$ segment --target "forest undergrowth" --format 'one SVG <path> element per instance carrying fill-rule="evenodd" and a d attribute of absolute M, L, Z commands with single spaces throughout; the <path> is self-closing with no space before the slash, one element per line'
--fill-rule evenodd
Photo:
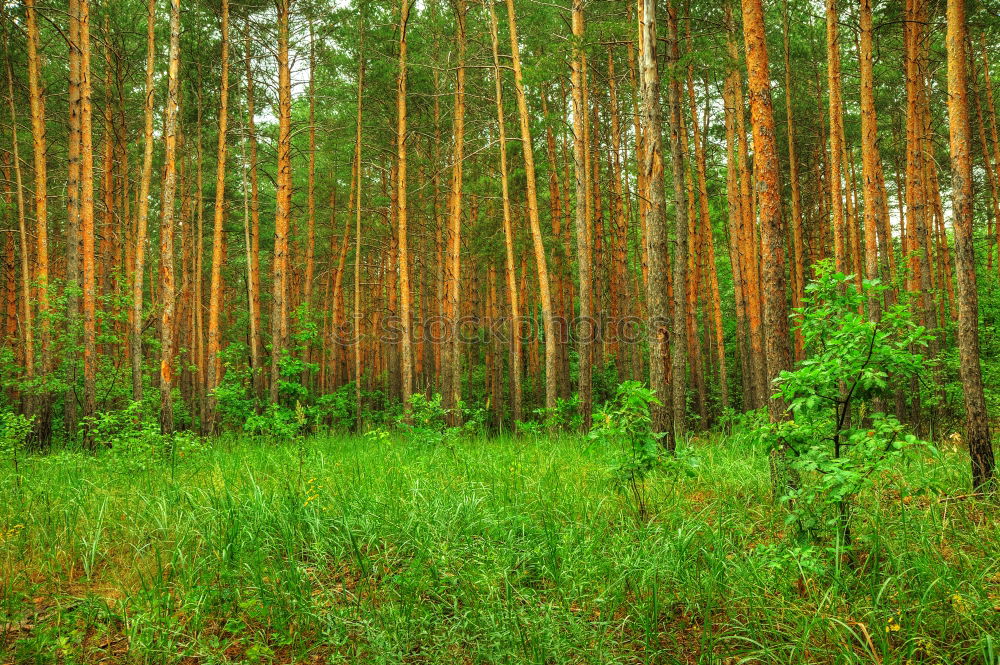
<path fill-rule="evenodd" d="M 966 452 L 944 446 L 936 457 L 912 448 L 892 470 L 881 471 L 854 499 L 850 548 L 834 536 L 807 536 L 771 498 L 767 445 L 744 418 L 719 431 L 688 440 L 671 460 L 626 489 L 621 479 L 623 451 L 597 437 L 531 434 L 516 438 L 464 435 L 430 443 L 412 433 L 378 429 L 366 436 L 322 435 L 283 444 L 245 436 L 183 441 L 155 459 L 133 454 L 62 452 L 23 457 L 0 473 L 0 662 L 27 663 L 936 663 L 1000 663 L 1000 528 L 998 504 L 954 492 L 970 486 Z"/>

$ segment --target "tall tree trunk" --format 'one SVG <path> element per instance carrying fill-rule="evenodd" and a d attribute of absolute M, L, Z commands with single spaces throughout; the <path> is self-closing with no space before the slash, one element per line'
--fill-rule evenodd
<path fill-rule="evenodd" d="M 872 43 L 873 30 L 871 0 L 861 0 L 859 10 L 860 33 L 859 44 L 859 57 L 862 135 L 862 171 L 864 203 L 865 277 L 870 280 L 878 279 L 878 256 L 877 237 L 882 215 L 888 213 L 884 189 L 879 187 L 879 183 L 884 180 L 877 137 L 878 125 L 874 96 L 874 85 Z M 875 321 L 880 317 L 880 305 L 877 295 L 873 294 L 868 299 L 868 316 Z"/>
<path fill-rule="evenodd" d="M 135 226 L 135 247 L 134 264 L 132 272 L 132 309 L 130 339 L 130 354 L 132 386 L 132 397 L 134 401 L 141 401 L 143 395 L 142 354 L 143 306 L 143 294 L 145 263 L 145 248 L 148 222 L 149 204 L 149 193 L 152 173 L 153 141 L 154 82 L 155 68 L 155 20 L 156 0 L 149 0 L 147 8 L 147 26 L 144 113 L 144 137 L 143 158 L 137 216 Z"/>
<path fill-rule="evenodd" d="M 261 324 L 259 238 L 259 190 L 257 168 L 257 157 L 258 149 L 254 116 L 254 85 L 251 66 L 251 53 L 250 24 L 247 20 L 244 33 L 247 116 L 247 140 L 249 144 L 249 158 L 248 169 L 250 181 L 250 233 L 248 250 L 249 298 L 249 317 L 252 321 L 251 328 L 257 333 L 251 336 L 250 343 L 252 378 L 255 395 L 261 396 L 263 380 Z"/>
<path fill-rule="evenodd" d="M 872 280 L 879 277 L 881 263 L 883 280 L 891 280 L 888 257 L 892 256 L 892 236 L 885 232 L 889 224 L 888 200 L 885 189 L 885 179 L 878 140 L 878 121 L 874 97 L 873 26 L 871 0 L 861 0 L 859 8 L 860 38 L 859 42 L 862 172 L 864 204 L 865 266 L 866 278 Z M 874 295 L 869 301 L 869 317 L 877 320 L 880 315 L 880 304 Z"/>
<path fill-rule="evenodd" d="M 791 188 L 791 212 L 793 259 L 793 273 L 792 305 L 795 309 L 802 307 L 804 295 L 805 284 L 802 207 L 797 156 L 795 142 L 792 81 L 790 51 L 790 33 L 788 0 L 783 1 L 783 45 L 786 118 L 790 184 Z M 797 325 L 794 332 L 794 352 L 796 360 L 801 360 L 805 357 L 804 340 L 801 331 Z"/>
<path fill-rule="evenodd" d="M 967 36 L 965 0 L 947 0 L 947 40 L 948 102 L 953 195 L 955 254 L 959 299 L 959 319 L 958 342 L 960 357 L 960 371 L 966 406 L 966 438 L 970 454 L 974 490 L 990 489 L 993 484 L 994 460 L 981 372 L 978 328 L 979 318 L 973 234 L 974 205 L 970 126 L 968 106 L 968 88 L 966 43 Z"/>
<path fill-rule="evenodd" d="M 221 51 L 220 102 L 218 120 L 218 133 L 212 256 L 207 354 L 207 382 L 206 411 L 203 415 L 202 428 L 204 433 L 211 433 L 215 430 L 216 410 L 216 399 L 214 394 L 221 378 L 221 340 L 220 319 L 223 296 L 222 273 L 225 209 L 225 180 L 227 149 L 228 94 L 229 62 L 229 0 L 221 0 Z"/>
<path fill-rule="evenodd" d="M 694 143 L 699 199 L 699 221 L 692 221 L 692 226 L 700 225 L 700 233 L 701 243 L 705 250 L 705 261 L 707 273 L 707 289 L 709 293 L 710 307 L 711 311 L 706 311 L 706 329 L 708 326 L 708 316 L 712 317 L 715 339 L 714 339 L 719 365 L 720 396 L 723 409 L 729 408 L 728 378 L 722 325 L 721 298 L 715 261 L 714 235 L 710 216 L 705 147 L 705 137 L 699 125 L 694 88 L 693 78 L 689 78 L 689 95 L 692 119 L 692 138 Z"/>
<path fill-rule="evenodd" d="M 768 387 L 777 375 L 791 366 L 791 353 L 788 330 L 788 304 L 786 299 L 784 233 L 781 211 L 780 176 L 771 96 L 763 10 L 761 0 L 742 0 L 747 76 L 754 150 L 753 155 L 755 188 L 758 197 L 761 228 L 764 304 L 764 323 L 766 334 L 766 360 Z M 786 418 L 785 402 L 779 397 L 772 397 L 768 402 L 768 411 L 772 423 Z"/>
<path fill-rule="evenodd" d="M 80 88 L 79 0 L 71 0 L 68 4 L 69 38 L 68 62 L 69 66 L 68 104 L 69 117 L 67 137 L 67 193 L 66 252 L 66 301 L 67 341 L 75 346 L 80 342 L 76 328 L 80 313 L 80 161 L 81 157 L 80 148 L 81 137 L 80 116 L 81 107 Z M 78 402 L 76 388 L 78 373 L 78 358 L 73 354 L 65 360 L 68 364 L 67 380 L 69 384 L 64 395 L 64 430 L 69 440 L 75 440 L 78 426 Z"/>
<path fill-rule="evenodd" d="M 617 92 L 617 86 L 612 49 L 609 45 L 607 59 L 609 91 L 609 112 L 611 120 L 611 143 L 609 147 L 611 173 L 612 177 L 612 200 L 609 206 L 612 226 L 611 253 L 612 258 L 609 284 L 610 317 L 613 328 L 610 334 L 609 341 L 619 379 L 623 379 L 626 374 L 626 360 L 621 341 L 623 330 L 623 314 L 629 302 L 627 253 L 628 235 L 628 219 L 625 208 L 624 159 L 622 151 L 620 108 Z"/>
<path fill-rule="evenodd" d="M 843 108 L 841 85 L 840 49 L 837 0 L 827 0 L 826 7 L 827 43 L 830 134 L 829 192 L 831 204 L 836 270 L 842 273 L 848 273 L 845 233 L 846 229 L 844 214 L 844 194 L 842 184 L 844 147 Z"/>
<path fill-rule="evenodd" d="M 737 165 L 738 141 L 736 136 L 737 128 L 737 114 L 742 112 L 742 100 L 739 90 L 741 84 L 739 71 L 736 66 L 739 54 L 735 39 L 735 26 L 732 14 L 732 3 L 726 2 L 725 7 L 725 18 L 727 37 L 727 49 L 731 62 L 723 87 L 724 116 L 726 135 L 727 182 L 726 187 L 728 213 L 727 220 L 730 264 L 733 276 L 736 317 L 737 346 L 740 362 L 744 408 L 753 408 L 754 402 L 752 373 L 750 367 L 750 353 L 748 312 L 741 241 L 742 203 Z"/>
<path fill-rule="evenodd" d="M 174 328 L 174 311 L 175 307 L 173 254 L 174 204 L 177 185 L 176 159 L 178 111 L 180 87 L 179 75 L 180 55 L 180 0 L 170 0 L 170 37 L 168 75 L 168 93 L 166 103 L 163 135 L 164 147 L 164 176 L 162 190 L 162 200 L 160 246 L 161 332 L 160 389 L 161 395 L 161 430 L 168 434 L 174 430 L 174 416 L 172 398 L 174 373 L 173 366 L 175 349 Z"/>
<path fill-rule="evenodd" d="M 402 398 L 405 417 L 410 418 L 410 398 L 413 391 L 413 368 L 410 278 L 408 247 L 407 214 L 407 158 L 406 154 L 407 110 L 407 46 L 406 35 L 410 9 L 410 0 L 400 0 L 399 37 L 399 70 L 397 80 L 397 148 L 398 264 L 398 284 L 400 292 L 400 313 L 402 326 L 401 349 Z"/>
<path fill-rule="evenodd" d="M 536 271 L 539 287 L 539 296 L 545 341 L 545 354 L 546 408 L 551 410 L 556 407 L 557 375 L 557 347 L 555 319 L 552 307 L 549 274 L 541 228 L 537 198 L 537 182 L 529 115 L 523 79 L 513 0 L 506 0 L 508 15 L 508 23 L 512 62 L 519 115 L 519 120 L 525 166 L 528 219 L 535 257 Z"/>
<path fill-rule="evenodd" d="M 362 119 L 365 64 L 364 55 L 364 15 L 362 11 L 359 15 L 358 31 L 359 40 L 356 117 L 356 138 L 354 156 L 354 201 L 355 223 L 354 290 L 353 312 L 354 316 L 352 345 L 354 354 L 355 410 L 355 430 L 361 432 L 363 426 L 362 417 L 362 392 L 361 388 L 362 366 L 362 339 L 361 292 L 361 214 L 362 172 L 361 165 L 362 147 Z"/>
<path fill-rule="evenodd" d="M 983 59 L 987 114 L 990 126 L 990 134 L 993 146 L 993 163 L 995 167 L 994 176 L 997 183 L 997 190 L 1000 190 L 1000 137 L 998 131 L 990 71 L 986 38 L 985 32 L 982 36 L 982 59 Z M 998 259 L 1000 259 L 1000 212 L 997 212 L 997 219 L 995 223 L 995 232 L 998 238 L 997 246 Z M 1000 210 L 1000 200 L 994 195 L 995 211 Z"/>
<path fill-rule="evenodd" d="M 277 151 L 277 175 L 274 248 L 273 257 L 273 287 L 271 323 L 272 336 L 270 401 L 277 404 L 279 396 L 281 364 L 287 334 L 287 286 L 289 231 L 291 212 L 292 186 L 291 155 L 291 86 L 288 53 L 290 0 L 278 0 L 277 24 L 278 34 L 277 62 L 278 68 L 278 117 L 279 121 Z"/>
<path fill-rule="evenodd" d="M 20 241 L 22 291 L 21 295 L 22 315 L 23 319 L 21 325 L 23 332 L 22 344 L 23 350 L 22 356 L 26 379 L 30 382 L 35 378 L 34 346 L 34 331 L 31 300 L 31 277 L 29 241 L 26 227 L 24 193 L 20 162 L 17 116 L 14 98 L 13 71 L 7 35 L 5 30 L 5 50 L 7 54 L 6 70 L 10 119 L 10 132 L 12 159 L 14 166 L 18 226 Z M 25 402 L 22 407 L 26 413 L 33 413 L 33 401 L 30 394 L 23 396 Z"/>
<path fill-rule="evenodd" d="M 672 4 L 668 4 L 667 37 L 668 86 L 667 103 L 670 114 L 670 137 L 675 220 L 673 270 L 673 322 L 671 355 L 672 365 L 672 425 L 668 440 L 668 449 L 675 450 L 677 441 L 685 437 L 686 425 L 687 369 L 688 359 L 687 336 L 687 295 L 688 241 L 689 231 L 687 193 L 685 189 L 685 152 L 683 146 L 683 131 L 680 74 L 678 70 L 680 61 L 676 9 Z"/>
<path fill-rule="evenodd" d="M 46 139 L 45 110 L 41 57 L 39 53 L 39 32 L 34 0 L 25 0 L 25 22 L 29 87 L 29 101 L 33 150 L 35 228 L 36 241 L 35 262 L 36 266 L 35 277 L 37 292 L 40 341 L 41 371 L 43 376 L 48 377 L 52 370 L 50 347 L 51 335 L 51 318 L 49 314 L 49 282 Z M 51 396 L 44 386 L 35 397 L 35 416 L 33 436 L 37 443 L 47 444 L 51 436 Z"/>
<path fill-rule="evenodd" d="M 932 327 L 932 310 L 930 294 L 929 246 L 920 247 L 926 233 L 926 219 L 928 210 L 925 182 L 923 127 L 921 106 L 924 84 L 921 62 L 922 43 L 925 31 L 921 24 L 925 16 L 922 0 L 906 0 L 906 20 L 904 24 L 904 59 L 906 78 L 907 109 L 906 116 L 906 203 L 907 251 L 910 274 L 908 282 L 908 290 L 919 295 L 919 306 L 920 318 L 925 325 Z"/>
<path fill-rule="evenodd" d="M 493 57 L 500 161 L 503 222 L 505 245 L 505 265 L 506 285 L 511 315 L 511 339 L 510 350 L 511 391 L 513 418 L 515 423 L 522 421 L 522 382 L 520 305 L 516 281 L 514 254 L 514 235 L 510 208 L 505 120 L 502 90 L 502 72 L 499 55 L 498 24 L 495 7 L 493 1 L 488 1 L 491 26 L 491 41 Z M 491 289 L 495 290 L 494 281 L 491 277 Z"/>
<path fill-rule="evenodd" d="M 251 272 L 253 268 L 253 253 L 250 194 L 248 180 L 248 170 L 246 144 L 246 139 L 241 144 L 241 175 L 243 195 L 243 215 L 246 269 L 247 307 L 249 323 L 248 337 L 250 356 L 251 380 L 251 388 L 256 388 L 260 363 L 256 341 L 259 334 L 258 326 L 259 322 L 253 315 L 253 304 L 256 295 L 254 291 L 255 283 Z M 250 122 L 249 116 L 246 121 L 248 127 Z"/>
<path fill-rule="evenodd" d="M 737 71 L 733 74 L 732 91 L 737 139 L 736 160 L 739 176 L 740 216 L 738 220 L 737 232 L 740 269 L 749 340 L 747 359 L 746 402 L 749 407 L 755 409 L 763 405 L 767 397 L 765 352 L 764 341 L 759 252 L 760 248 L 756 236 L 756 220 L 754 198 L 751 188 L 751 176 L 741 77 Z M 737 36 L 735 28 L 730 28 L 729 54 L 738 62 L 739 55 L 736 43 Z"/>
<path fill-rule="evenodd" d="M 95 307 L 96 299 L 94 243 L 95 239 L 94 220 L 93 157 L 92 124 L 92 86 L 90 64 L 90 25 L 89 0 L 79 0 L 79 40 L 81 52 L 80 59 L 80 97 L 81 149 L 80 229 L 82 241 L 82 276 L 84 332 L 84 384 L 83 417 L 85 422 L 96 416 L 96 378 L 97 360 Z M 84 438 L 84 445 L 93 447 L 93 432 L 87 421 Z"/>
<path fill-rule="evenodd" d="M 671 414 L 667 401 L 670 390 L 667 373 L 670 322 L 667 295 L 667 258 L 665 208 L 661 138 L 662 134 L 659 78 L 656 55 L 656 20 L 654 0 L 638 0 L 639 51 L 638 60 L 639 77 L 641 82 L 644 147 L 644 160 L 641 166 L 648 189 L 648 203 L 645 210 L 645 241 L 648 260 L 647 310 L 650 353 L 650 385 L 661 401 L 653 406 L 652 423 L 654 432 L 667 432 L 671 427 Z"/>
<path fill-rule="evenodd" d="M 313 305 L 312 298 L 315 264 L 315 195 L 316 143 L 315 98 L 315 39 L 311 12 L 308 23 L 309 39 L 309 79 L 308 84 L 309 106 L 308 126 L 309 132 L 309 153 L 307 183 L 307 238 L 305 272 L 303 287 L 303 300 L 307 311 L 311 314 Z M 310 350 L 307 346 L 304 357 L 308 360 Z"/>
<path fill-rule="evenodd" d="M 572 7 L 572 28 L 575 47 L 571 67 L 573 110 L 574 156 L 575 189 L 576 195 L 575 224 L 579 278 L 579 323 L 577 327 L 580 408 L 584 429 L 589 429 L 592 405 L 592 331 L 593 323 L 591 309 L 592 289 L 592 260 L 588 208 L 590 197 L 590 182 L 587 160 L 589 149 L 586 124 L 588 113 L 586 106 L 586 55 L 583 47 L 584 31 L 583 0 L 574 0 Z"/>
<path fill-rule="evenodd" d="M 459 336 L 461 269 L 461 222 L 465 125 L 465 98 L 466 6 L 464 0 L 456 0 L 456 40 L 458 47 L 456 82 L 454 97 L 452 184 L 449 199 L 445 280 L 446 302 L 446 318 L 449 329 L 445 343 L 442 370 L 445 390 L 443 404 L 448 413 L 448 422 L 453 426 L 460 423 L 461 363 Z"/>
<path fill-rule="evenodd" d="M 971 93 L 977 116 L 978 132 L 983 163 L 989 189 L 990 207 L 988 211 L 987 220 L 987 271 L 992 272 L 994 253 L 1000 233 L 1000 184 L 998 180 L 1000 176 L 1000 163 L 993 162 L 987 138 L 983 111 L 976 94 L 976 89 L 973 84 Z M 973 80 L 977 78 L 973 75 Z"/>

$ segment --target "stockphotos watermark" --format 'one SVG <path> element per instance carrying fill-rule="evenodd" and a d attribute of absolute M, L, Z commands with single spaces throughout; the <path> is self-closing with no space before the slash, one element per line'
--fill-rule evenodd
<path fill-rule="evenodd" d="M 448 343 L 456 338 L 460 344 L 509 343 L 517 336 L 523 345 L 544 339 L 544 321 L 540 318 L 523 316 L 515 318 L 501 317 L 487 319 L 471 315 L 454 319 L 445 316 L 438 315 L 411 321 L 411 340 L 434 344 Z M 650 327 L 654 327 L 662 335 L 672 327 L 670 320 L 649 320 L 635 316 L 615 318 L 605 317 L 569 317 L 555 316 L 553 321 L 555 338 L 561 343 L 597 343 L 608 342 L 621 345 L 638 344 L 648 340 Z M 360 326 L 350 320 L 334 327 L 329 339 L 339 345 L 350 346 L 362 341 L 376 340 L 388 344 L 397 344 L 402 341 L 404 332 L 402 317 L 394 314 L 376 314 L 362 317 Z"/>

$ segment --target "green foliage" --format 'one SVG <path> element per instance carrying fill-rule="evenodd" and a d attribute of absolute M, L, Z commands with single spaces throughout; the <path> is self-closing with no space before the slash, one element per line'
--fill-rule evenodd
<path fill-rule="evenodd" d="M 556 405 L 553 409 L 541 408 L 535 409 L 534 412 L 543 424 L 543 428 L 549 432 L 560 430 L 573 432 L 579 431 L 582 425 L 582 415 L 580 411 L 580 398 L 578 393 L 574 393 L 568 398 L 556 397 Z"/>
<path fill-rule="evenodd" d="M 400 415 L 399 424 L 410 440 L 423 444 L 430 445 L 452 444 L 462 436 L 472 436 L 483 431 L 487 413 L 484 408 L 466 408 L 463 402 L 459 406 L 463 415 L 462 424 L 453 428 L 447 424 L 448 411 L 442 405 L 442 394 L 436 393 L 428 398 L 425 394 L 417 392 L 412 394 L 410 399 L 409 422 Z"/>
<path fill-rule="evenodd" d="M 336 431 L 347 431 L 354 427 L 356 418 L 356 410 L 357 406 L 355 384 L 351 382 L 341 386 L 333 392 L 323 394 L 316 398 L 314 406 L 310 410 L 310 416 L 314 422 Z"/>
<path fill-rule="evenodd" d="M 620 448 L 622 459 L 616 471 L 617 475 L 629 482 L 641 481 L 660 464 L 662 446 L 659 442 L 663 435 L 652 431 L 651 407 L 661 404 L 653 391 L 638 381 L 626 381 L 619 385 L 614 398 L 595 413 L 593 426 L 589 434 L 591 440 Z"/>
<path fill-rule="evenodd" d="M 219 354 L 224 370 L 223 375 L 214 392 L 218 416 L 224 426 L 242 428 L 249 415 L 255 413 L 259 407 L 259 403 L 253 392 L 253 370 L 245 361 L 248 351 L 247 345 L 241 341 L 227 345 Z"/>
<path fill-rule="evenodd" d="M 905 449 L 921 443 L 895 419 L 881 411 L 885 400 L 891 395 L 890 380 L 898 385 L 926 370 L 926 364 L 919 350 L 926 346 L 931 336 L 913 321 L 908 308 L 899 304 L 887 309 L 878 321 L 870 320 L 860 313 L 868 296 L 880 296 L 885 289 L 876 282 L 866 282 L 860 294 L 852 284 L 852 278 L 832 271 L 829 264 L 823 264 L 814 282 L 807 286 L 800 327 L 809 354 L 794 370 L 782 372 L 776 381 L 777 392 L 787 404 L 790 418 L 767 429 L 772 448 L 779 454 L 787 456 L 794 474 L 784 498 L 792 508 L 787 519 L 815 538 L 832 529 L 844 547 L 850 545 L 850 528 L 853 502 L 856 496 L 871 484 L 874 475 L 899 466 Z"/>
<path fill-rule="evenodd" d="M 16 465 L 16 456 L 18 452 L 23 450 L 32 429 L 32 419 L 22 414 L 4 410 L 0 415 L 0 455 L 13 458 Z"/>
<path fill-rule="evenodd" d="M 429 398 L 419 391 L 410 396 L 410 423 L 402 422 L 401 426 L 408 434 L 411 439 L 419 443 L 431 445 L 438 445 L 446 441 L 450 429 L 446 422 L 447 412 L 442 405 L 442 395 L 438 393 Z"/>
<path fill-rule="evenodd" d="M 653 432 L 651 410 L 652 406 L 661 404 L 653 391 L 639 381 L 626 381 L 618 386 L 613 399 L 606 403 L 594 415 L 594 424 L 587 437 L 592 441 L 600 443 L 604 447 L 618 449 L 618 458 L 612 472 L 617 484 L 628 489 L 640 517 L 645 517 L 648 510 L 648 500 L 646 496 L 646 478 L 655 472 L 661 472 L 674 482 L 683 475 L 692 475 L 698 461 L 688 448 L 680 448 L 672 455 L 666 455 L 660 441 L 665 434 Z"/>
<path fill-rule="evenodd" d="M 295 441 L 305 433 L 308 421 L 303 408 L 299 403 L 294 409 L 270 402 L 261 413 L 251 412 L 247 417 L 243 425 L 243 430 L 252 435 L 278 441 Z"/>
<path fill-rule="evenodd" d="M 123 409 L 112 410 L 98 413 L 88 424 L 96 446 L 110 449 L 104 458 L 116 472 L 127 473 L 147 470 L 165 462 L 174 465 L 179 457 L 191 456 L 203 451 L 207 446 L 206 442 L 192 432 L 183 430 L 168 434 L 161 433 L 160 425 L 143 407 L 142 402 L 131 402 Z"/>

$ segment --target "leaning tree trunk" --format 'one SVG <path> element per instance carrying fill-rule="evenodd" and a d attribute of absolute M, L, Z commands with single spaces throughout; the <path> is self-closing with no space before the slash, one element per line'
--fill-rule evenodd
<path fill-rule="evenodd" d="M 499 54 L 498 23 L 494 3 L 488 1 L 491 30 L 491 40 L 494 70 L 496 106 L 498 129 L 501 181 L 503 224 L 505 243 L 505 269 L 506 283 L 511 313 L 510 378 L 513 419 L 515 423 L 522 421 L 522 372 L 521 349 L 520 306 L 516 281 L 514 253 L 514 235 L 510 208 L 505 119 L 503 106 L 502 83 L 502 73 Z"/>
<path fill-rule="evenodd" d="M 555 320 L 552 306 L 549 273 L 542 236 L 537 197 L 537 183 L 529 116 L 523 80 L 513 0 L 507 0 L 509 36 L 519 114 L 519 120 L 525 166 L 528 219 L 536 263 L 536 270 L 539 286 L 539 298 L 545 338 L 545 375 L 546 409 L 554 409 L 556 405 L 557 383 L 557 363 L 558 341 L 556 337 Z M 515 334 L 521 333 L 519 327 Z"/>

